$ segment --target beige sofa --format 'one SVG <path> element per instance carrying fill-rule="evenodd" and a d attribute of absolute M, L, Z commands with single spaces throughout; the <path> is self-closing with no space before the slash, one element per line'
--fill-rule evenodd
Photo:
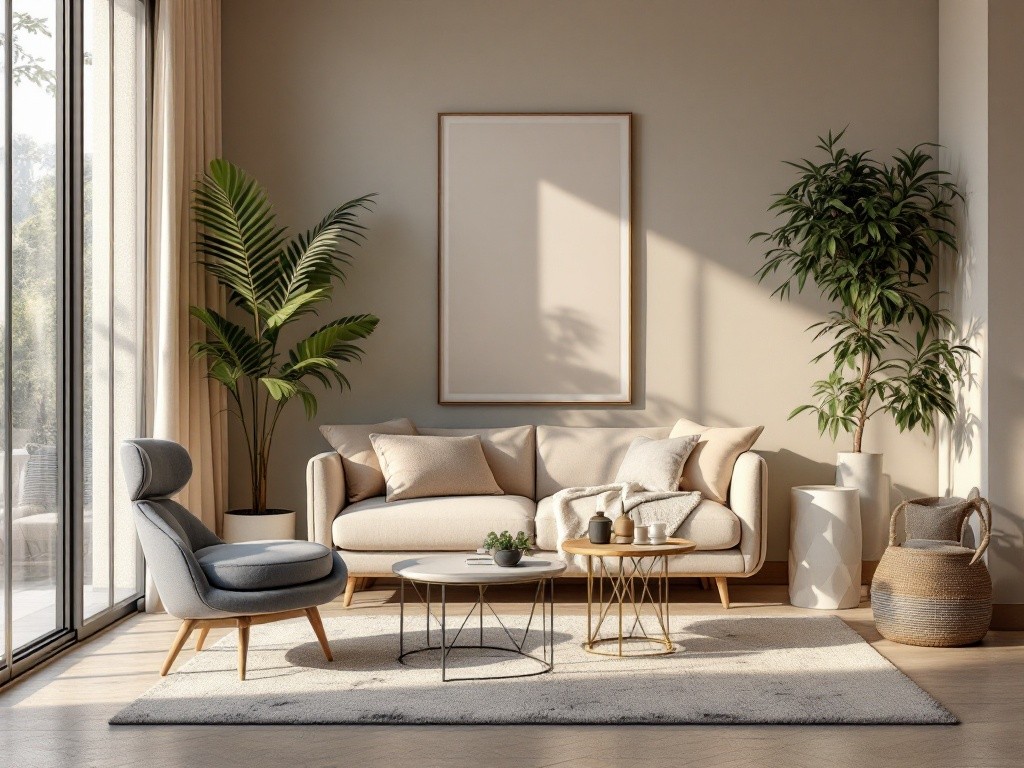
<path fill-rule="evenodd" d="M 518 429 L 516 440 L 500 441 L 488 451 L 488 461 L 505 496 L 456 496 L 387 502 L 380 496 L 348 504 L 342 458 L 335 450 L 312 457 L 307 466 L 307 518 L 309 539 L 340 549 L 350 575 L 344 603 L 349 606 L 354 591 L 369 578 L 392 576 L 391 566 L 399 560 L 434 552 L 475 551 L 489 531 L 526 531 L 534 536 L 539 552 L 555 552 L 558 540 L 551 496 L 563 488 L 596 485 L 611 482 L 631 441 L 641 435 L 658 439 L 668 437 L 671 427 L 633 428 L 538 426 Z M 697 552 L 669 559 L 670 575 L 716 578 L 723 605 L 728 608 L 727 578 L 747 578 L 761 569 L 766 553 L 766 464 L 760 456 L 751 451 L 739 455 L 733 470 L 726 506 L 704 498 L 676 533 L 697 543 Z M 480 434 L 483 440 L 500 430 L 418 429 L 421 435 Z M 594 499 L 582 499 L 581 514 L 593 515 Z M 564 574 L 569 577 L 586 575 L 572 566 Z"/>

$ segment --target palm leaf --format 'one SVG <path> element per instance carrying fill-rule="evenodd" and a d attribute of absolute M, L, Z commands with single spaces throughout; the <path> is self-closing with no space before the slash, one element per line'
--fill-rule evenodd
<path fill-rule="evenodd" d="M 371 194 L 347 202 L 328 213 L 313 229 L 292 239 L 284 249 L 280 263 L 283 278 L 270 302 L 276 311 L 297 296 L 309 290 L 327 287 L 334 278 L 345 280 L 341 264 L 349 262 L 348 254 L 340 250 L 344 242 L 357 243 L 363 239 L 362 226 L 357 223 L 358 210 L 369 210 L 373 202 Z"/>
<path fill-rule="evenodd" d="M 277 226 L 266 192 L 240 169 L 226 161 L 218 159 L 211 162 L 208 171 L 198 180 L 194 191 L 193 206 L 194 217 L 200 228 L 197 250 L 204 258 L 199 262 L 228 289 L 230 301 L 252 313 L 273 294 L 281 278 L 279 263 L 281 247 L 285 240 L 285 229 Z"/>

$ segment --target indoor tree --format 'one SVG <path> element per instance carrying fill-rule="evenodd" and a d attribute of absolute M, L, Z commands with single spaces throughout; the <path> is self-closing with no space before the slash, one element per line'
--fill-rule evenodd
<path fill-rule="evenodd" d="M 213 309 L 191 306 L 190 313 L 204 325 L 206 338 L 193 344 L 193 355 L 206 360 L 210 376 L 224 385 L 230 395 L 231 411 L 239 420 L 245 437 L 250 469 L 253 514 L 267 512 L 267 476 L 273 436 L 280 415 L 287 404 L 298 397 L 310 419 L 317 411 L 317 398 L 309 385 L 312 380 L 330 388 L 335 381 L 342 390 L 350 385 L 340 366 L 360 358 L 363 351 L 352 342 L 370 336 L 380 320 L 371 314 L 338 317 L 288 346 L 281 337 L 284 330 L 331 299 L 335 280 L 344 281 L 344 268 L 352 259 L 343 247 L 362 241 L 364 227 L 356 221 L 359 212 L 370 208 L 373 194 L 357 198 L 334 208 L 312 230 L 289 237 L 284 227 L 279 227 L 265 190 L 242 170 L 223 159 L 216 159 L 196 183 L 192 208 L 198 231 L 199 262 L 226 290 L 227 301 L 244 321 L 238 324 Z"/>
<path fill-rule="evenodd" d="M 946 172 L 933 168 L 928 143 L 897 152 L 887 164 L 874 159 L 869 152 L 850 153 L 840 143 L 845 131 L 830 133 L 817 144 L 825 158 L 818 163 L 806 159 L 788 164 L 797 169 L 799 178 L 768 208 L 784 220 L 776 229 L 751 236 L 770 245 L 757 275 L 760 282 L 780 272 L 784 279 L 772 294 L 787 299 L 794 285 L 800 293 L 810 280 L 835 307 L 825 320 L 809 326 L 817 338 L 828 337 L 832 344 L 813 361 L 831 356 L 832 372 L 812 385 L 814 402 L 796 407 L 789 418 L 808 411 L 816 414 L 819 432 L 836 438 L 840 430 L 853 433 L 853 452 L 861 452 L 865 425 L 877 413 L 888 413 L 901 431 L 919 427 L 928 435 L 934 426 L 936 412 L 952 420 L 956 409 L 954 385 L 964 374 L 971 347 L 949 339 L 956 330 L 947 312 L 934 307 L 939 292 L 929 289 L 929 279 L 942 245 L 954 258 L 957 250 L 954 222 L 950 215 L 953 200 L 962 196 Z"/>

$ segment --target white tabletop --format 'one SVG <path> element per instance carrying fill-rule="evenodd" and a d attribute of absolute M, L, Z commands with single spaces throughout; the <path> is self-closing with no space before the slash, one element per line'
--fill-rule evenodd
<path fill-rule="evenodd" d="M 529 582 L 553 577 L 562 573 L 566 567 L 565 562 L 556 557 L 524 557 L 516 567 L 503 567 L 492 564 L 484 565 L 467 565 L 468 553 L 416 557 L 395 563 L 392 570 L 397 575 L 415 581 L 442 584 L 489 584 Z"/>

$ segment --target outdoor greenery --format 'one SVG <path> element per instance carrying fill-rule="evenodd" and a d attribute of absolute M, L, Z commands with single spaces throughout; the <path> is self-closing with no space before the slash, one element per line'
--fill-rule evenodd
<path fill-rule="evenodd" d="M 897 152 L 889 164 L 877 161 L 867 152 L 850 153 L 840 143 L 845 131 L 830 133 L 816 145 L 826 157 L 819 164 L 807 159 L 788 163 L 799 171 L 797 181 L 769 206 L 784 220 L 778 228 L 750 236 L 771 246 L 756 276 L 762 281 L 781 271 L 784 280 L 772 294 L 788 298 L 794 284 L 800 293 L 811 280 L 834 306 L 827 319 L 812 325 L 816 338 L 829 337 L 833 343 L 812 361 L 832 356 L 832 372 L 812 385 L 815 402 L 796 407 L 789 418 L 806 411 L 816 414 L 819 431 L 836 438 L 840 430 L 853 433 L 853 451 L 860 452 L 866 422 L 880 412 L 888 413 L 901 431 L 920 427 L 927 435 L 934 426 L 936 412 L 952 420 L 956 409 L 954 384 L 963 377 L 971 347 L 948 339 L 956 330 L 947 312 L 935 308 L 938 293 L 930 289 L 929 280 L 943 245 L 949 258 L 956 258 L 955 224 L 951 216 L 952 200 L 962 196 L 945 171 L 934 169 L 928 143 Z"/>
<path fill-rule="evenodd" d="M 313 229 L 289 238 L 284 227 L 279 227 L 265 190 L 237 166 L 218 158 L 197 181 L 192 209 L 199 231 L 197 247 L 201 265 L 225 288 L 229 305 L 245 319 L 240 325 L 210 308 L 190 306 L 191 314 L 205 326 L 206 338 L 193 344 L 193 353 L 207 362 L 210 376 L 225 386 L 231 398 L 231 412 L 239 419 L 246 438 L 251 480 L 253 514 L 267 512 L 267 477 L 274 431 L 283 408 L 295 397 L 302 401 L 308 419 L 317 412 L 317 398 L 309 386 L 310 379 L 330 388 L 335 381 L 341 389 L 350 386 L 340 364 L 360 359 L 363 350 L 351 342 L 370 336 L 380 320 L 369 313 L 335 319 L 289 346 L 285 356 L 282 331 L 308 315 L 317 315 L 317 305 L 331 301 L 335 279 L 344 281 L 343 267 L 351 263 L 351 256 L 341 249 L 347 244 L 359 244 L 365 228 L 357 222 L 358 211 L 370 209 L 373 195 L 356 198 L 330 211 Z"/>
<path fill-rule="evenodd" d="M 15 448 L 22 448 L 26 442 L 55 446 L 57 419 L 57 365 L 56 304 L 58 263 L 56 177 L 56 146 L 19 133 L 14 135 L 7 155 L 11 166 L 12 185 L 10 202 L 12 254 L 11 299 L 12 419 L 15 432 Z M 30 36 L 53 37 L 47 20 L 24 12 L 12 12 L 13 39 L 11 80 L 15 94 L 27 87 L 38 87 L 53 95 L 57 76 L 39 57 L 33 55 L 20 43 Z M 0 55 L 6 47 L 6 38 L 0 33 Z M 0 354 L 0 377 L 3 373 L 3 358 Z"/>
<path fill-rule="evenodd" d="M 519 531 L 514 538 L 509 531 L 504 530 L 500 535 L 493 531 L 486 536 L 482 547 L 490 551 L 507 550 L 518 550 L 526 554 L 530 552 L 532 547 L 528 536 L 525 532 Z"/>

